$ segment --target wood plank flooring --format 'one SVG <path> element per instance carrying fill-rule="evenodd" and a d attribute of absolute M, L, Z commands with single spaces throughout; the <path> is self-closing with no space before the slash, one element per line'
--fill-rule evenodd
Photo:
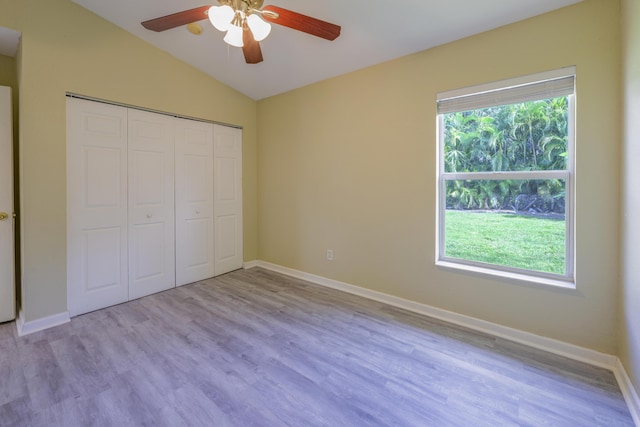
<path fill-rule="evenodd" d="M 359 297 L 320 287 L 255 267 L 73 318 L 72 323 L 18 338 L 13 323 L 0 324 L 0 426 L 458 426 L 633 426 L 633 421 L 611 372 Z"/>

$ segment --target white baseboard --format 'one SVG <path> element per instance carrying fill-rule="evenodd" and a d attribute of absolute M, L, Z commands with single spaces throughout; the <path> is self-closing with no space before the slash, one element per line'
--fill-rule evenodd
<path fill-rule="evenodd" d="M 252 266 L 257 266 L 317 284 L 360 296 L 452 323 L 461 326 L 503 338 L 593 365 L 614 371 L 618 360 L 615 356 L 534 334 L 435 307 L 338 281 L 315 275 L 263 261 L 252 262 Z"/>
<path fill-rule="evenodd" d="M 18 318 L 16 322 L 17 331 L 19 336 L 23 336 L 29 334 L 40 331 L 66 323 L 70 322 L 70 316 L 68 312 L 60 313 L 31 321 L 25 322 L 24 318 L 24 314 L 22 310 L 20 310 Z"/>
<path fill-rule="evenodd" d="M 636 426 L 640 426 L 640 398 L 631 381 L 624 367 L 618 358 L 616 365 L 613 371 L 621 390 Z"/>
<path fill-rule="evenodd" d="M 244 262 L 243 264 L 243 268 L 245 269 L 249 269 L 255 267 L 259 265 L 259 261 L 255 260 L 251 260 L 253 261 Z"/>

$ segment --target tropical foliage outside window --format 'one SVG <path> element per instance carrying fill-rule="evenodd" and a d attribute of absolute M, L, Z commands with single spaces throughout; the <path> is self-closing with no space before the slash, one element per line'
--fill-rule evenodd
<path fill-rule="evenodd" d="M 572 112 L 573 92 L 566 95 L 500 105 L 491 105 L 464 111 L 449 111 L 439 114 L 440 126 L 440 203 L 439 260 L 569 281 L 572 277 L 571 193 L 572 149 Z"/>

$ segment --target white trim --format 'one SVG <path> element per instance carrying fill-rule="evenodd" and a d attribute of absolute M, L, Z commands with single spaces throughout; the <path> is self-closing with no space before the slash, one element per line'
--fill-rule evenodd
<path fill-rule="evenodd" d="M 445 256 L 444 245 L 445 239 L 445 214 L 446 209 L 440 209 L 440 206 L 446 206 L 446 182 L 443 176 L 445 172 L 444 151 L 444 144 L 439 142 L 444 141 L 444 115 L 437 115 L 437 130 L 436 143 L 437 148 L 436 177 L 437 186 L 436 187 L 436 216 L 435 263 Z"/>
<path fill-rule="evenodd" d="M 470 86 L 462 88 L 445 91 L 436 94 L 437 100 L 441 100 L 465 96 L 476 93 L 489 92 L 505 88 L 514 87 L 530 84 L 534 82 L 557 79 L 574 75 L 576 75 L 576 66 L 566 67 L 508 79 Z"/>
<path fill-rule="evenodd" d="M 568 115 L 571 119 L 568 122 L 567 147 L 569 159 L 567 165 L 569 176 L 565 182 L 565 222 L 566 226 L 565 259 L 566 274 L 572 278 L 574 283 L 576 283 L 575 252 L 576 252 L 575 232 L 576 224 L 576 192 L 575 183 L 576 169 L 575 171 L 576 159 L 575 153 L 576 135 L 575 131 L 576 123 L 576 95 L 568 96 L 568 107 L 569 105 Z M 567 197 L 570 203 L 566 203 Z"/>
<path fill-rule="evenodd" d="M 617 359 L 615 367 L 613 371 L 634 421 L 635 425 L 640 427 L 640 398 L 631 381 L 624 367 L 619 359 Z"/>
<path fill-rule="evenodd" d="M 360 296 L 441 320 L 523 344 L 569 358 L 614 371 L 618 357 L 550 338 L 541 336 L 457 313 L 357 286 L 263 261 L 256 261 L 251 264 L 257 266 L 316 284 Z"/>
<path fill-rule="evenodd" d="M 570 176 L 569 170 L 541 170 L 539 171 L 499 171 L 493 172 L 489 171 L 479 172 L 443 172 L 443 177 L 447 180 L 529 180 L 531 179 L 540 180 L 561 179 L 568 180 Z"/>
<path fill-rule="evenodd" d="M 576 290 L 575 280 L 568 277 L 543 273 L 532 274 L 530 270 L 526 270 L 492 265 L 471 261 L 446 257 L 441 254 L 441 259 L 436 261 L 436 266 L 454 271 L 459 270 L 487 277 L 496 277 L 509 279 L 532 284 L 558 287 L 570 290 Z"/>
<path fill-rule="evenodd" d="M 243 265 L 243 269 L 248 269 L 259 266 L 259 261 L 257 260 L 251 260 L 253 261 L 244 262 Z"/>
<path fill-rule="evenodd" d="M 64 312 L 41 318 L 31 321 L 25 322 L 24 318 L 24 314 L 22 310 L 20 310 L 16 325 L 18 336 L 23 336 L 70 322 L 70 317 L 69 312 Z"/>
<path fill-rule="evenodd" d="M 575 75 L 565 77 L 551 80 L 539 81 L 517 86 L 507 86 L 493 90 L 474 92 L 467 95 L 444 99 L 438 99 L 437 104 L 437 113 L 444 114 L 475 110 L 487 108 L 493 106 L 508 105 L 567 96 L 575 92 Z"/>
<path fill-rule="evenodd" d="M 66 97 L 96 102 L 132 109 L 154 113 L 189 120 L 214 124 L 240 129 L 243 129 L 243 126 L 239 125 L 215 121 L 197 117 L 180 115 L 180 114 L 159 110 L 123 103 L 100 98 L 93 97 L 71 92 L 66 92 Z"/>

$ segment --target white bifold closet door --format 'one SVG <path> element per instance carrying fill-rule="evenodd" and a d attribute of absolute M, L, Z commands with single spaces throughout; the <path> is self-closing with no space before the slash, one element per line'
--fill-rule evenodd
<path fill-rule="evenodd" d="M 175 119 L 175 168 L 176 228 L 176 285 L 183 285 L 214 276 L 214 243 L 213 196 L 213 125 L 206 123 L 183 119 Z"/>
<path fill-rule="evenodd" d="M 134 299 L 175 287 L 174 180 L 174 156 L 173 117 L 132 109 L 128 109 L 128 224 L 129 266 L 129 299 Z"/>
<path fill-rule="evenodd" d="M 74 316 L 242 268 L 242 131 L 238 129 L 75 98 L 67 98 L 67 243 L 68 303 L 70 315 Z"/>
<path fill-rule="evenodd" d="M 127 173 L 127 110 L 120 107 L 67 98 L 67 257 L 68 309 L 72 316 L 127 301 L 129 289 L 128 280 Z"/>
<path fill-rule="evenodd" d="M 218 275 L 241 268 L 243 264 L 242 201 L 242 133 L 240 129 L 233 128 L 220 125 L 214 125 L 214 185 L 215 247 L 215 271 Z"/>

